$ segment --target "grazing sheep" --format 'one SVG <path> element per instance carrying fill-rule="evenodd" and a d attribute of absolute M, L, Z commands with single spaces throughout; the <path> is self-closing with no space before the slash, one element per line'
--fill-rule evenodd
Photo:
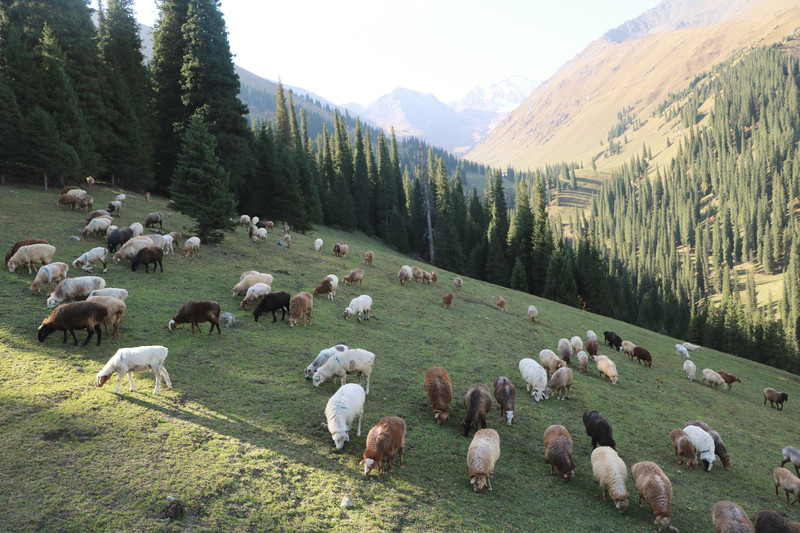
<path fill-rule="evenodd" d="M 371 266 L 374 259 L 374 252 L 370 251 L 366 251 L 364 255 L 364 263 Z"/>
<path fill-rule="evenodd" d="M 251 224 L 251 220 L 250 216 L 246 215 L 241 215 L 239 221 L 239 223 L 242 227 L 249 228 Z"/>
<path fill-rule="evenodd" d="M 267 230 L 264 228 L 257 228 L 254 233 L 252 237 L 253 241 L 259 243 L 266 244 L 267 240 Z"/>
<path fill-rule="evenodd" d="M 93 219 L 99 217 L 106 217 L 110 219 L 113 217 L 107 210 L 92 210 L 88 215 L 86 219 L 86 225 Z"/>
<path fill-rule="evenodd" d="M 451 305 L 453 298 L 453 297 L 452 293 L 448 292 L 446 292 L 443 297 L 443 306 L 444 308 L 449 309 Z"/>
<path fill-rule="evenodd" d="M 617 334 L 613 332 L 609 331 L 603 331 L 606 344 L 614 347 L 617 351 L 621 351 L 622 343 L 622 338 Z"/>
<path fill-rule="evenodd" d="M 103 247 L 96 247 L 76 258 L 72 263 L 73 268 L 81 268 L 85 271 L 91 271 L 92 269 L 91 264 L 98 262 L 102 262 L 103 266 L 103 272 L 107 272 L 107 264 L 106 257 L 108 250 Z"/>
<path fill-rule="evenodd" d="M 173 332 L 179 324 L 191 323 L 191 333 L 193 336 L 195 327 L 197 327 L 198 332 L 203 333 L 198 323 L 210 322 L 211 326 L 208 334 L 211 335 L 215 326 L 218 331 L 218 335 L 221 335 L 219 324 L 221 310 L 219 304 L 214 301 L 193 301 L 185 303 L 176 315 L 169 321 L 168 326 L 169 331 Z"/>
<path fill-rule="evenodd" d="M 346 258 L 347 254 L 349 250 L 349 246 L 345 243 L 341 243 L 340 246 L 340 253 L 342 258 Z"/>
<path fill-rule="evenodd" d="M 268 284 L 262 283 L 256 283 L 248 289 L 246 294 L 241 303 L 241 309 L 247 309 L 251 303 L 260 301 L 258 300 L 271 292 L 271 288 Z"/>
<path fill-rule="evenodd" d="M 415 282 L 419 282 L 423 281 L 424 278 L 422 269 L 421 269 L 415 265 L 415 266 L 412 267 L 412 278 L 413 278 Z"/>
<path fill-rule="evenodd" d="M 764 388 L 763 394 L 764 396 L 764 400 L 763 404 L 765 405 L 767 401 L 770 401 L 771 407 L 776 407 L 776 403 L 778 411 L 782 410 L 784 401 L 788 401 L 788 394 L 780 392 L 773 388 Z"/>
<path fill-rule="evenodd" d="M 610 447 L 616 450 L 616 444 L 613 438 L 613 431 L 610 423 L 608 419 L 598 411 L 594 410 L 588 410 L 583 413 L 583 423 L 585 427 L 586 433 L 591 439 L 592 449 L 596 448 L 597 445 Z"/>
<path fill-rule="evenodd" d="M 621 344 L 621 351 L 626 355 L 632 359 L 633 359 L 633 353 L 636 345 L 630 341 L 624 340 Z"/>
<path fill-rule="evenodd" d="M 584 349 L 584 345 L 582 339 L 578 336 L 573 336 L 569 341 L 572 346 L 572 351 L 576 354 Z"/>
<path fill-rule="evenodd" d="M 446 421 L 449 416 L 450 406 L 452 399 L 452 382 L 446 370 L 440 367 L 430 367 L 426 372 L 424 378 L 424 387 L 434 412 L 434 416 L 437 423 L 442 424 Z"/>
<path fill-rule="evenodd" d="M 251 224 L 254 226 L 255 226 L 259 223 L 259 219 L 260 220 L 258 216 L 253 216 L 250 223 Z"/>
<path fill-rule="evenodd" d="M 567 367 L 562 367 L 554 372 L 545 390 L 545 395 L 549 398 L 555 390 L 556 395 L 556 399 L 562 400 L 570 398 L 570 390 L 573 379 L 573 373 L 571 369 Z"/>
<path fill-rule="evenodd" d="M 436 284 L 438 280 L 438 276 L 437 272 L 432 270 L 430 273 L 430 283 L 435 284 Z"/>
<path fill-rule="evenodd" d="M 133 233 L 133 237 L 139 236 L 143 234 L 143 228 L 142 224 L 138 222 L 133 222 L 135 223 L 130 224 L 129 228 L 131 229 Z"/>
<path fill-rule="evenodd" d="M 388 465 L 388 471 L 392 472 L 392 463 L 395 453 L 399 451 L 400 467 L 405 466 L 404 453 L 406 434 L 406 423 L 402 418 L 395 416 L 389 416 L 381 419 L 368 433 L 366 445 L 362 460 L 359 464 L 364 466 L 364 474 L 368 475 L 377 463 L 379 473 L 385 473 L 383 462 L 385 458 Z"/>
<path fill-rule="evenodd" d="M 432 282 L 432 275 L 429 271 L 421 270 L 423 278 L 423 282 L 429 284 L 433 283 Z"/>
<path fill-rule="evenodd" d="M 686 459 L 688 469 L 692 471 L 696 469 L 698 464 L 694 447 L 688 434 L 680 429 L 673 429 L 670 433 L 670 437 L 672 441 L 678 464 L 682 464 L 683 460 L 682 457 Z"/>
<path fill-rule="evenodd" d="M 194 236 L 187 239 L 184 243 L 184 256 L 193 257 L 199 257 L 199 254 L 201 241 L 198 237 Z"/>
<path fill-rule="evenodd" d="M 535 323 L 538 317 L 538 311 L 536 307 L 532 305 L 531 304 L 528 308 L 528 315 L 532 323 Z"/>
<path fill-rule="evenodd" d="M 327 428 L 331 434 L 337 450 L 342 449 L 344 443 L 350 440 L 348 433 L 356 417 L 358 417 L 358 425 L 357 436 L 360 436 L 365 396 L 364 390 L 360 385 L 354 383 L 342 385 L 331 397 L 327 402 L 325 411 L 327 422 Z"/>
<path fill-rule="evenodd" d="M 303 291 L 296 294 L 291 300 L 289 308 L 289 326 L 292 327 L 296 326 L 302 317 L 305 326 L 311 325 L 312 321 L 311 313 L 313 309 L 313 297 L 310 293 Z"/>
<path fill-rule="evenodd" d="M 604 375 L 605 379 L 613 384 L 617 383 L 619 378 L 618 377 L 617 370 L 614 362 L 606 356 L 602 355 L 598 355 L 595 359 L 598 371 Z"/>
<path fill-rule="evenodd" d="M 561 354 L 561 358 L 565 361 L 566 365 L 570 364 L 573 351 L 573 347 L 570 341 L 566 338 L 562 338 L 558 340 L 557 351 Z"/>
<path fill-rule="evenodd" d="M 729 390 L 732 388 L 732 383 L 737 382 L 741 383 L 743 381 L 739 377 L 722 370 L 716 370 L 717 374 L 724 380 Z"/>
<path fill-rule="evenodd" d="M 596 340 L 597 340 L 597 336 L 595 332 L 591 330 L 587 330 L 586 335 L 587 341 L 591 339 Z"/>
<path fill-rule="evenodd" d="M 13 255 L 17 252 L 19 248 L 23 246 L 27 246 L 35 244 L 49 244 L 48 240 L 38 239 L 25 239 L 18 241 L 14 242 L 8 251 L 6 252 L 3 264 L 7 264 Z"/>
<path fill-rule="evenodd" d="M 123 260 L 130 260 L 132 261 L 140 250 L 152 245 L 152 241 L 149 237 L 143 236 L 137 236 L 126 242 L 113 256 L 114 262 L 117 264 Z"/>
<path fill-rule="evenodd" d="M 49 244 L 39 243 L 35 244 L 20 246 L 6 263 L 8 270 L 13 273 L 19 265 L 27 265 L 29 275 L 33 272 L 32 268 L 35 263 L 40 263 L 44 265 L 51 263 L 56 249 L 55 247 Z"/>
<path fill-rule="evenodd" d="M 83 209 L 92 210 L 93 206 L 93 196 L 85 195 L 78 200 L 77 205 L 78 211 L 82 211 Z"/>
<path fill-rule="evenodd" d="M 164 236 L 168 235 L 168 236 L 172 237 L 173 242 L 176 246 L 180 244 L 180 239 L 182 238 L 182 234 L 179 232 L 173 231 L 168 233 Z"/>
<path fill-rule="evenodd" d="M 346 320 L 349 316 L 356 315 L 359 322 L 362 322 L 362 315 L 366 321 L 369 319 L 369 313 L 371 312 L 372 298 L 367 295 L 361 295 L 356 298 L 352 299 L 348 307 L 345 308 L 344 313 L 344 317 Z"/>
<path fill-rule="evenodd" d="M 66 194 L 70 191 L 73 190 L 77 190 L 81 188 L 77 186 L 65 186 L 60 190 L 59 194 L 62 195 Z"/>
<path fill-rule="evenodd" d="M 576 466 L 573 459 L 573 442 L 571 436 L 566 428 L 561 425 L 551 425 L 545 429 L 543 441 L 544 441 L 545 455 L 547 461 L 551 466 L 550 474 L 557 472 L 563 476 L 565 482 L 570 481 L 574 475 L 574 470 Z"/>
<path fill-rule="evenodd" d="M 333 251 L 334 255 L 338 257 L 341 255 L 341 247 L 342 243 L 340 242 L 338 242 L 334 244 Z"/>
<path fill-rule="evenodd" d="M 753 518 L 753 527 L 757 533 L 790 533 L 800 530 L 796 529 L 792 529 L 789 525 L 778 512 L 771 509 L 759 509 Z M 798 522 L 791 522 L 795 524 Z"/>
<path fill-rule="evenodd" d="M 474 383 L 468 390 L 464 398 L 464 403 L 466 414 L 463 424 L 464 430 L 464 437 L 468 436 L 469 432 L 474 429 L 477 430 L 480 423 L 481 428 L 486 428 L 486 417 L 492 406 L 492 402 L 488 386 L 481 383 Z"/>
<path fill-rule="evenodd" d="M 490 475 L 494 472 L 495 465 L 500 456 L 500 438 L 498 433 L 492 429 L 482 429 L 476 432 L 470 445 L 468 450 L 467 459 L 471 483 L 475 492 L 480 492 L 485 485 L 491 490 Z"/>
<path fill-rule="evenodd" d="M 519 370 L 526 383 L 526 389 L 530 392 L 536 402 L 539 402 L 542 398 L 547 399 L 545 392 L 547 384 L 547 373 L 544 367 L 531 358 L 523 358 L 518 365 Z"/>
<path fill-rule="evenodd" d="M 165 255 L 174 254 L 175 249 L 173 239 L 171 235 L 163 235 L 163 240 L 162 249 Z"/>
<path fill-rule="evenodd" d="M 86 195 L 88 193 L 84 190 L 79 188 L 75 188 L 67 191 L 66 194 L 72 195 L 77 198 L 79 199 Z"/>
<path fill-rule="evenodd" d="M 285 244 L 287 248 L 291 248 L 291 238 L 290 234 L 286 233 L 283 237 L 283 241 Z"/>
<path fill-rule="evenodd" d="M 696 373 L 696 366 L 692 361 L 687 359 L 684 362 L 683 366 L 684 372 L 687 377 L 690 381 L 694 381 Z"/>
<path fill-rule="evenodd" d="M 265 221 L 265 225 L 266 229 L 270 230 L 273 229 L 274 225 L 274 222 L 270 220 Z M 284 231 L 287 232 L 289 231 Z"/>
<path fill-rule="evenodd" d="M 64 302 L 75 300 L 83 300 L 89 296 L 92 291 L 104 288 L 106 283 L 103 278 L 95 276 L 83 276 L 74 278 L 68 278 L 61 281 L 50 295 L 47 301 L 47 307 L 52 309 Z"/>
<path fill-rule="evenodd" d="M 122 203 L 116 200 L 109 203 L 106 209 L 108 212 L 119 217 L 121 214 Z"/>
<path fill-rule="evenodd" d="M 579 371 L 582 373 L 586 373 L 588 364 L 588 354 L 584 351 L 577 352 L 577 357 L 579 365 Z"/>
<path fill-rule="evenodd" d="M 635 359 L 639 363 L 645 362 L 644 363 L 646 367 L 651 368 L 652 366 L 652 356 L 648 350 L 640 346 L 636 346 L 633 350 L 632 360 Z"/>
<path fill-rule="evenodd" d="M 558 357 L 552 350 L 544 349 L 539 352 L 539 359 L 542 365 L 547 371 L 548 376 L 549 376 L 559 369 L 566 366 L 566 362 Z"/>
<path fill-rule="evenodd" d="M 29 289 L 35 294 L 39 294 L 39 290 L 44 284 L 49 289 L 51 282 L 66 279 L 69 266 L 68 264 L 61 262 L 54 262 L 40 267 L 34 280 Z"/>
<path fill-rule="evenodd" d="M 127 198 L 125 194 L 117 194 L 115 198 L 115 201 L 117 201 L 124 205 L 126 204 L 126 200 Z"/>
<path fill-rule="evenodd" d="M 59 209 L 63 206 L 70 206 L 74 210 L 78 200 L 76 196 L 69 194 L 61 194 L 56 204 Z"/>
<path fill-rule="evenodd" d="M 685 359 L 689 359 L 691 357 L 686 347 L 681 344 L 677 344 L 675 345 L 676 349 L 676 354 L 678 355 L 682 355 Z"/>
<path fill-rule="evenodd" d="M 256 307 L 253 313 L 254 318 L 257 323 L 262 313 L 271 312 L 273 317 L 273 324 L 277 321 L 275 311 L 280 310 L 282 311 L 282 319 L 283 321 L 289 309 L 290 303 L 290 293 L 283 291 L 279 291 L 265 295 Z"/>
<path fill-rule="evenodd" d="M 357 282 L 360 288 L 361 287 L 365 272 L 362 268 L 358 268 L 350 271 L 342 280 L 342 284 L 345 286 L 349 283 L 353 285 Z"/>
<path fill-rule="evenodd" d="M 117 228 L 107 235 L 107 246 L 112 254 L 116 252 L 117 247 L 122 245 L 133 237 L 133 230 L 130 228 Z"/>
<path fill-rule="evenodd" d="M 148 213 L 143 227 L 154 227 L 157 223 L 162 230 L 163 228 L 162 224 L 163 220 L 163 214 L 159 212 Z"/>
<path fill-rule="evenodd" d="M 317 238 L 314 243 L 315 252 L 319 252 L 323 245 L 323 241 L 321 238 Z"/>
<path fill-rule="evenodd" d="M 658 527 L 660 532 L 665 530 L 668 526 L 677 531 L 670 525 L 672 488 L 670 480 L 657 464 L 647 461 L 642 461 L 631 466 L 631 474 L 639 496 L 639 506 L 642 507 L 642 498 L 649 504 L 656 517 L 654 522 Z"/>
<path fill-rule="evenodd" d="M 109 288 L 107 287 L 102 289 L 94 290 L 90 293 L 90 296 L 111 296 L 117 299 L 124 301 L 128 297 L 129 293 L 126 289 L 118 288 Z"/>
<path fill-rule="evenodd" d="M 85 300 L 88 302 L 94 302 L 99 304 L 106 308 L 107 314 L 106 319 L 104 322 L 106 333 L 108 333 L 108 324 L 110 323 L 113 329 L 113 336 L 115 339 L 119 339 L 119 325 L 124 317 L 126 309 L 126 305 L 123 301 L 111 296 L 90 296 Z"/>
<path fill-rule="evenodd" d="M 95 235 L 104 236 L 107 230 L 113 223 L 110 218 L 102 217 L 98 217 L 92 219 L 85 227 L 82 233 L 82 237 L 85 238 L 89 235 Z"/>
<path fill-rule="evenodd" d="M 495 304 L 501 311 L 506 312 L 506 301 L 503 297 L 499 296 L 493 298 L 495 299 Z"/>
<path fill-rule="evenodd" d="M 780 466 L 782 466 L 788 462 L 791 462 L 794 466 L 797 474 L 800 476 L 800 451 L 795 448 L 790 446 L 787 446 L 782 449 L 783 460 Z"/>
<path fill-rule="evenodd" d="M 715 459 L 715 447 L 713 437 L 705 430 L 697 426 L 691 424 L 684 427 L 684 431 L 690 438 L 694 447 L 696 454 L 698 454 L 704 470 L 709 473 L 713 466 Z"/>
<path fill-rule="evenodd" d="M 515 418 L 515 407 L 516 389 L 512 382 L 506 376 L 502 376 L 495 379 L 493 383 L 494 389 L 494 396 L 499 405 L 501 416 L 506 416 L 507 425 L 510 426 Z"/>
<path fill-rule="evenodd" d="M 712 516 L 714 528 L 716 533 L 754 533 L 754 528 L 743 509 L 737 504 L 731 501 L 721 500 L 716 503 L 712 509 Z"/>
<path fill-rule="evenodd" d="M 306 367 L 304 374 L 306 380 L 311 380 L 313 375 L 316 371 L 319 368 L 333 355 L 339 354 L 349 349 L 349 347 L 345 345 L 339 344 L 321 351 L 308 367 Z"/>
<path fill-rule="evenodd" d="M 788 469 L 782 467 L 774 468 L 775 495 L 779 495 L 779 487 L 783 489 L 785 492 L 787 504 L 792 505 L 800 499 L 800 478 L 791 473 Z M 795 501 L 790 502 L 790 494 L 795 495 Z"/>
<path fill-rule="evenodd" d="M 454 281 L 454 285 L 457 289 L 461 289 L 463 284 L 463 282 L 462 278 L 458 277 L 456 277 L 452 280 Z"/>
<path fill-rule="evenodd" d="M 597 339 L 587 339 L 585 346 L 587 352 L 589 356 L 594 357 L 598 355 L 599 349 L 599 344 Z"/>
<path fill-rule="evenodd" d="M 60 305 L 54 309 L 48 317 L 43 320 L 37 331 L 39 343 L 55 331 L 64 331 L 62 343 L 66 343 L 68 330 L 72 335 L 75 347 L 79 344 L 74 329 L 86 329 L 88 333 L 83 345 L 87 345 L 93 334 L 97 333 L 97 346 L 101 344 L 101 330 L 100 326 L 106 318 L 107 314 L 106 308 L 96 302 L 74 302 Z"/>
<path fill-rule="evenodd" d="M 263 283 L 272 286 L 274 278 L 271 274 L 261 273 L 254 271 L 249 271 L 244 273 L 243 274 L 238 283 L 233 286 L 231 293 L 232 297 L 236 297 L 244 293 L 246 293 L 249 288 L 258 283 Z"/>
<path fill-rule="evenodd" d="M 411 280 L 411 276 L 408 269 L 404 266 L 398 272 L 398 279 L 401 285 L 401 286 L 405 286 L 406 281 Z"/>
<path fill-rule="evenodd" d="M 314 292 L 314 296 L 321 294 L 327 294 L 327 298 L 332 300 L 335 298 L 335 294 L 338 287 L 338 277 L 332 274 L 325 277 L 315 289 Z"/>
<path fill-rule="evenodd" d="M 286 234 L 290 233 L 291 229 L 290 225 L 288 224 L 284 224 L 282 230 L 283 228 L 284 233 Z"/>
<path fill-rule="evenodd" d="M 699 427 L 709 433 L 713 439 L 714 445 L 714 451 L 715 455 L 719 456 L 722 462 L 724 469 L 729 470 L 731 466 L 731 458 L 718 432 L 716 431 L 705 423 L 699 420 L 690 420 L 685 423 L 685 426 L 692 425 Z"/>
<path fill-rule="evenodd" d="M 683 342 L 682 344 L 689 352 L 693 352 L 701 348 L 701 346 L 687 342 Z"/>
<path fill-rule="evenodd" d="M 603 500 L 606 500 L 606 495 L 609 494 L 614 501 L 616 507 L 620 513 L 625 513 L 629 505 L 627 483 L 627 469 L 625 464 L 613 448 L 606 446 L 601 446 L 594 449 L 591 455 L 591 460 L 593 475 L 598 482 L 602 490 Z"/>
<path fill-rule="evenodd" d="M 160 270 L 163 274 L 163 266 L 162 262 L 164 253 L 160 247 L 154 246 L 148 246 L 138 251 L 131 264 L 131 270 L 135 272 L 140 264 L 144 265 L 146 269 L 146 273 L 148 273 L 150 264 L 154 265 L 154 273 L 156 263 L 160 268 Z"/>
<path fill-rule="evenodd" d="M 702 382 L 708 382 L 711 387 L 719 389 L 720 387 L 723 389 L 727 389 L 727 385 L 723 379 L 714 371 L 710 369 L 706 368 L 702 370 L 703 377 Z"/>

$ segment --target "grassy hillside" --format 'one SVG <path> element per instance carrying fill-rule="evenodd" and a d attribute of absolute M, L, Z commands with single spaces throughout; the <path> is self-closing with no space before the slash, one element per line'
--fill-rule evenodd
<path fill-rule="evenodd" d="M 105 335 L 101 346 L 74 347 L 55 334 L 40 345 L 35 330 L 48 313 L 45 295 L 30 295 L 26 271 L 0 273 L 0 496 L 5 530 L 78 531 L 247 531 L 252 530 L 431 531 L 655 531 L 650 507 L 639 508 L 633 483 L 629 481 L 632 506 L 623 516 L 602 495 L 591 473 L 590 444 L 580 418 L 585 409 L 600 409 L 612 422 L 619 453 L 629 466 L 642 459 L 658 462 L 673 482 L 673 523 L 683 531 L 710 531 L 710 507 L 721 498 L 735 500 L 752 516 L 759 507 L 773 508 L 796 521 L 800 511 L 774 495 L 772 469 L 780 464 L 782 446 L 800 446 L 795 403 L 800 391 L 796 376 L 703 348 L 693 356 L 698 368 L 725 369 L 744 378 L 728 393 L 684 379 L 673 339 L 521 293 L 466 279 L 462 291 L 452 289 L 452 273 L 441 272 L 438 286 L 398 285 L 396 270 L 414 262 L 361 235 L 323 228 L 306 235 L 293 234 L 291 250 L 275 245 L 279 233 L 270 233 L 268 245 L 255 245 L 240 227 L 219 246 L 203 246 L 198 260 L 168 255 L 162 273 L 131 272 L 128 263 L 108 266 L 107 285 L 128 288 L 130 295 L 119 342 Z M 655 363 L 651 370 L 603 349 L 618 365 L 620 384 L 607 384 L 592 367 L 587 375 L 576 373 L 570 401 L 532 402 L 516 367 L 519 360 L 585 330 L 611 330 L 651 350 Z M 343 451 L 337 451 L 323 423 L 325 404 L 337 387 L 328 381 L 315 390 L 302 371 L 320 350 L 340 342 L 374 351 L 376 359 L 360 437 L 352 430 Z M 294 328 L 262 318 L 257 324 L 229 293 L 242 271 L 254 269 L 275 274 L 274 290 L 309 291 L 327 274 L 342 276 L 359 265 L 367 248 L 377 255 L 360 288 L 340 287 L 335 301 L 316 298 L 312 326 Z M 471 438 L 461 436 L 462 396 L 475 380 L 488 384 L 499 375 L 508 375 L 518 388 L 517 422 L 506 428 L 495 406 L 487 423 L 501 435 L 501 453 L 490 492 L 472 493 L 465 458 Z M 56 194 L 18 185 L 0 187 L 0 240 L 4 248 L 20 238 L 44 237 L 57 247 L 55 260 L 69 262 L 101 241 L 95 237 L 78 243 L 68 239 L 81 231 L 85 214 L 55 209 Z M 175 389 L 152 395 L 153 374 L 136 374 L 136 391 L 113 394 L 116 376 L 103 388 L 94 387 L 94 376 L 118 347 L 163 343 L 170 351 L 166 363 Z M 721 434 L 733 458 L 733 469 L 689 472 L 676 464 L 668 432 L 690 418 L 703 419 Z M 382 416 L 402 415 L 408 423 L 407 465 L 390 474 L 365 476 L 359 466 L 367 432 Z M 170 335 L 165 325 L 185 301 L 212 298 L 237 316 L 237 326 L 218 335 L 191 335 L 185 325 Z M 564 424 L 573 435 L 577 468 L 574 480 L 566 485 L 545 464 L 542 436 L 547 425 Z M 431 365 L 445 366 L 453 379 L 455 400 L 451 417 L 444 426 L 436 425 L 422 385 L 424 371 Z M 186 231 L 190 221 L 164 209 L 165 201 L 131 195 L 120 222 L 127 225 L 158 209 L 167 213 L 163 229 Z M 348 300 L 363 292 L 372 295 L 376 319 L 361 323 L 341 318 Z M 761 390 L 768 385 L 789 393 L 789 401 L 782 413 L 762 405 Z M 163 514 L 169 495 L 185 504 L 184 520 L 171 521 Z M 347 241 L 353 253 L 345 259 L 333 257 L 331 249 L 336 240 Z M 105 205 L 115 193 L 99 186 L 91 191 L 98 205 Z M 508 313 L 501 313 L 491 305 L 497 293 L 508 299 Z M 539 322 L 531 325 L 525 311 L 531 303 L 539 308 Z M 457 294 L 449 311 L 440 304 L 446 289 Z M 315 254 L 312 241 L 324 238 L 324 250 Z M 354 503 L 348 510 L 338 506 L 344 496 Z"/>

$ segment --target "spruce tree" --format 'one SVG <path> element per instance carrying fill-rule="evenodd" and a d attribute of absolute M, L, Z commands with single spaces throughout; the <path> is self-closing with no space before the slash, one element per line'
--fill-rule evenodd
<path fill-rule="evenodd" d="M 546 279 L 543 292 L 545 298 L 576 307 L 580 304 L 577 298 L 577 285 L 574 276 L 571 255 L 560 240 L 551 255 L 550 261 L 546 273 Z"/>
<path fill-rule="evenodd" d="M 524 292 L 528 292 L 527 276 L 521 258 L 516 258 L 514 266 L 511 272 L 511 288 L 517 290 Z"/>
<path fill-rule="evenodd" d="M 354 161 L 354 172 L 351 187 L 351 192 L 354 204 L 360 207 L 355 213 L 357 222 L 358 229 L 368 234 L 373 234 L 373 227 L 370 215 L 371 214 L 370 203 L 370 187 L 367 163 L 367 157 L 365 150 L 362 127 L 360 122 L 357 118 L 355 130 Z"/>

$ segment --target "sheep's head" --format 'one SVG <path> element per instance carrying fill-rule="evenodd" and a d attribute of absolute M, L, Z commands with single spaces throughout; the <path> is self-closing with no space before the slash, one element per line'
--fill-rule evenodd
<path fill-rule="evenodd" d="M 620 513 L 625 513 L 627 510 L 629 503 L 629 502 L 627 497 L 616 500 L 615 501 L 615 505 L 617 509 L 618 509 Z"/>
<path fill-rule="evenodd" d="M 52 309 L 58 306 L 60 302 L 56 297 L 51 294 L 47 301 L 47 307 L 51 309 Z"/>
<path fill-rule="evenodd" d="M 41 324 L 37 331 L 38 337 L 39 342 L 44 342 L 47 336 L 48 336 L 55 331 L 55 327 L 50 324 Z"/>
<path fill-rule="evenodd" d="M 313 372 L 312 380 L 314 387 L 318 387 L 323 381 L 323 380 L 322 376 L 317 372 Z"/>
<path fill-rule="evenodd" d="M 713 466 L 713 461 L 709 461 L 703 458 L 702 463 L 704 471 L 709 472 L 710 472 Z"/>
<path fill-rule="evenodd" d="M 513 411 L 504 411 L 505 417 L 506 415 L 507 426 L 511 426 L 513 421 L 515 417 L 515 412 Z"/>
<path fill-rule="evenodd" d="M 177 324 L 174 319 L 171 319 L 168 324 L 168 329 L 171 333 L 172 332 L 177 328 Z"/>
<path fill-rule="evenodd" d="M 484 474 L 472 474 L 470 477 L 470 482 L 473 486 L 474 491 L 478 492 L 483 489 L 483 487 L 487 484 L 488 480 L 488 476 Z"/>
<path fill-rule="evenodd" d="M 7 264 L 8 270 L 13 273 L 18 265 L 17 263 L 12 260 L 9 260 Z"/>
<path fill-rule="evenodd" d="M 788 401 L 788 393 L 784 393 L 786 392 L 780 394 L 780 401 L 783 402 Z"/>
<path fill-rule="evenodd" d="M 729 456 L 728 456 L 721 458 L 723 467 L 725 470 L 729 470 L 731 467 L 731 457 Z"/>
<path fill-rule="evenodd" d="M 354 314 L 352 309 L 350 307 L 346 307 L 348 308 L 345 308 L 343 315 L 345 319 Z"/>
<path fill-rule="evenodd" d="M 610 378 L 610 382 L 613 384 L 617 384 L 619 377 L 615 375 Z"/>
<path fill-rule="evenodd" d="M 102 371 L 97 374 L 96 379 L 96 385 L 97 387 L 101 387 L 110 379 L 111 375 L 110 373 L 105 375 Z"/>
<path fill-rule="evenodd" d="M 687 466 L 689 470 L 689 471 L 693 471 L 697 468 L 698 464 L 698 462 L 695 456 L 693 456 L 687 459 Z"/>
<path fill-rule="evenodd" d="M 368 475 L 374 467 L 375 463 L 374 459 L 370 458 L 364 458 L 359 464 L 364 466 L 364 475 Z"/>
<path fill-rule="evenodd" d="M 344 432 L 340 432 L 333 435 L 333 439 L 335 443 L 337 450 L 341 450 L 345 442 L 349 441 L 349 437 L 348 433 Z"/>
<path fill-rule="evenodd" d="M 543 399 L 543 391 L 536 389 L 532 390 L 532 395 L 535 401 L 538 402 L 542 399 Z"/>
<path fill-rule="evenodd" d="M 436 420 L 439 424 L 443 424 L 447 419 L 449 415 L 449 409 L 448 411 L 442 410 L 435 410 L 434 412 L 434 416 Z"/>

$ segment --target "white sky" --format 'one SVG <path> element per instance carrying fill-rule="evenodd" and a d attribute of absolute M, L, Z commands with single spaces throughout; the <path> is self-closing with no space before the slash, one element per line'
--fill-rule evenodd
<path fill-rule="evenodd" d="M 351 102 L 367 104 L 399 87 L 434 95 L 446 104 L 460 99 L 475 85 L 487 86 L 516 74 L 535 80 L 547 80 L 562 65 L 607 31 L 657 5 L 660 0 L 306 0 L 299 1 L 222 0 L 221 5 L 229 33 L 229 39 L 235 63 L 265 78 L 304 88 L 338 105 Z M 152 26 L 157 18 L 156 0 L 135 0 L 134 7 L 139 22 Z"/>

